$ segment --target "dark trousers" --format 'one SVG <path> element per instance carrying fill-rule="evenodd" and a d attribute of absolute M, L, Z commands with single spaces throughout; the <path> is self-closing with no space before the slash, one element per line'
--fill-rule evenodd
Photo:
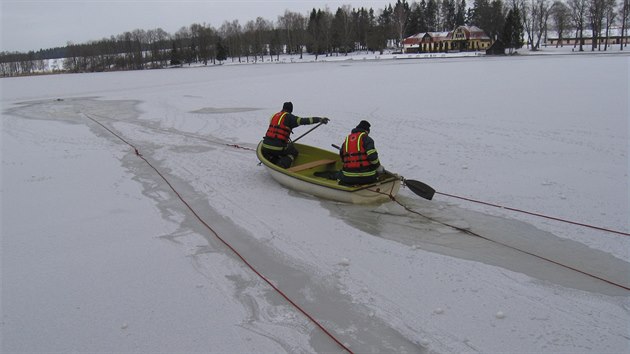
<path fill-rule="evenodd" d="M 355 185 L 371 184 L 377 181 L 378 176 L 376 174 L 372 176 L 360 177 L 349 177 L 344 175 L 342 171 L 340 171 L 339 174 L 339 184 L 350 186 Z"/>
<path fill-rule="evenodd" d="M 298 152 L 296 148 L 291 144 L 288 144 L 284 149 L 280 150 L 274 150 L 262 148 L 261 152 L 264 157 L 271 162 L 283 168 L 289 168 L 297 156 Z"/>

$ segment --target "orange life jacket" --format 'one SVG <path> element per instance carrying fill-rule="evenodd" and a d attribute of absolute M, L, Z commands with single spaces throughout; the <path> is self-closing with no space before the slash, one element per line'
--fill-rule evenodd
<path fill-rule="evenodd" d="M 362 143 L 362 138 L 365 132 L 356 132 L 347 136 L 342 148 L 343 169 L 351 171 L 364 170 L 371 165 L 366 151 Z"/>
<path fill-rule="evenodd" d="M 285 125 L 284 121 L 285 115 L 286 117 L 287 112 L 282 111 L 277 113 L 272 117 L 267 131 L 265 136 L 269 138 L 278 139 L 286 143 L 289 139 L 292 129 Z"/>

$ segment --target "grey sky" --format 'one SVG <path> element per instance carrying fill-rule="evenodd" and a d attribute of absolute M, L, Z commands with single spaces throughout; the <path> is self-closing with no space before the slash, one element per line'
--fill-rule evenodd
<path fill-rule="evenodd" d="M 137 29 L 149 30 L 159 27 L 173 35 L 179 28 L 195 23 L 208 24 L 217 28 L 225 21 L 239 20 L 241 25 L 260 16 L 268 20 L 276 21 L 278 16 L 283 14 L 286 9 L 305 14 L 314 8 L 324 8 L 328 6 L 333 12 L 342 5 L 349 5 L 354 8 L 364 7 L 379 10 L 390 4 L 395 4 L 396 0 L 216 0 L 172 0 L 168 1 L 145 0 L 1 0 L 1 51 L 18 51 L 22 52 L 64 46 L 67 42 L 82 43 L 92 40 L 97 40 Z"/>

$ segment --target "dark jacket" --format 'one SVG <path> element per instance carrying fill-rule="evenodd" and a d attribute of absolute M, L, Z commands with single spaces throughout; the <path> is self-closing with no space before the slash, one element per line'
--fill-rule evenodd
<path fill-rule="evenodd" d="M 319 117 L 308 117 L 302 118 L 287 112 L 284 118 L 284 124 L 292 130 L 294 128 L 301 125 L 307 125 L 319 123 L 323 119 Z M 285 149 L 288 144 L 279 139 L 271 138 L 265 136 L 263 139 L 263 143 L 262 148 L 270 150 L 276 150 L 276 151 Z"/>
<path fill-rule="evenodd" d="M 354 128 L 351 133 L 366 132 L 361 139 L 362 146 L 367 155 L 367 160 L 371 163 L 367 166 L 351 170 L 349 170 L 344 167 L 340 174 L 340 179 L 341 183 L 350 185 L 371 183 L 377 180 L 376 170 L 380 165 L 377 151 L 374 144 L 374 140 L 367 134 L 367 131 L 358 128 Z M 345 144 L 345 139 L 339 152 L 342 161 L 344 160 Z"/>

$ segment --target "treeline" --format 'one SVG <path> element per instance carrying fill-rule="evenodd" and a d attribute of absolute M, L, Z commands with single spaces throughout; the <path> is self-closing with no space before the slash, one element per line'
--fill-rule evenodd
<path fill-rule="evenodd" d="M 137 70 L 195 63 L 213 64 L 227 60 L 242 62 L 278 59 L 280 54 L 302 55 L 306 52 L 315 55 L 345 55 L 353 51 L 382 51 L 389 45 L 400 48 L 403 39 L 413 34 L 425 32 L 449 31 L 460 25 L 473 25 L 483 29 L 491 39 L 502 39 L 509 48 L 519 48 L 526 44 L 531 50 L 538 50 L 549 29 L 555 31 L 561 39 L 570 36 L 580 39 L 580 52 L 583 48 L 585 31 L 591 30 L 592 50 L 599 49 L 600 37 L 608 37 L 613 26 L 621 27 L 622 36 L 626 35 L 628 26 L 629 0 L 566 0 L 506 0 L 477 0 L 469 7 L 465 0 L 423 0 L 409 3 L 405 0 L 399 0 L 377 11 L 364 8 L 355 9 L 348 5 L 341 6 L 335 11 L 316 9 L 305 15 L 287 10 L 273 22 L 260 17 L 241 25 L 238 20 L 226 21 L 218 29 L 208 25 L 193 24 L 170 34 L 161 29 L 137 30 L 82 44 L 69 44 L 65 47 L 20 53 L 0 52 L 0 76 L 28 75 L 46 70 L 53 71 L 62 69 L 69 72 L 95 72 L 117 70 Z M 46 68 L 47 59 L 64 59 L 63 68 Z"/>

